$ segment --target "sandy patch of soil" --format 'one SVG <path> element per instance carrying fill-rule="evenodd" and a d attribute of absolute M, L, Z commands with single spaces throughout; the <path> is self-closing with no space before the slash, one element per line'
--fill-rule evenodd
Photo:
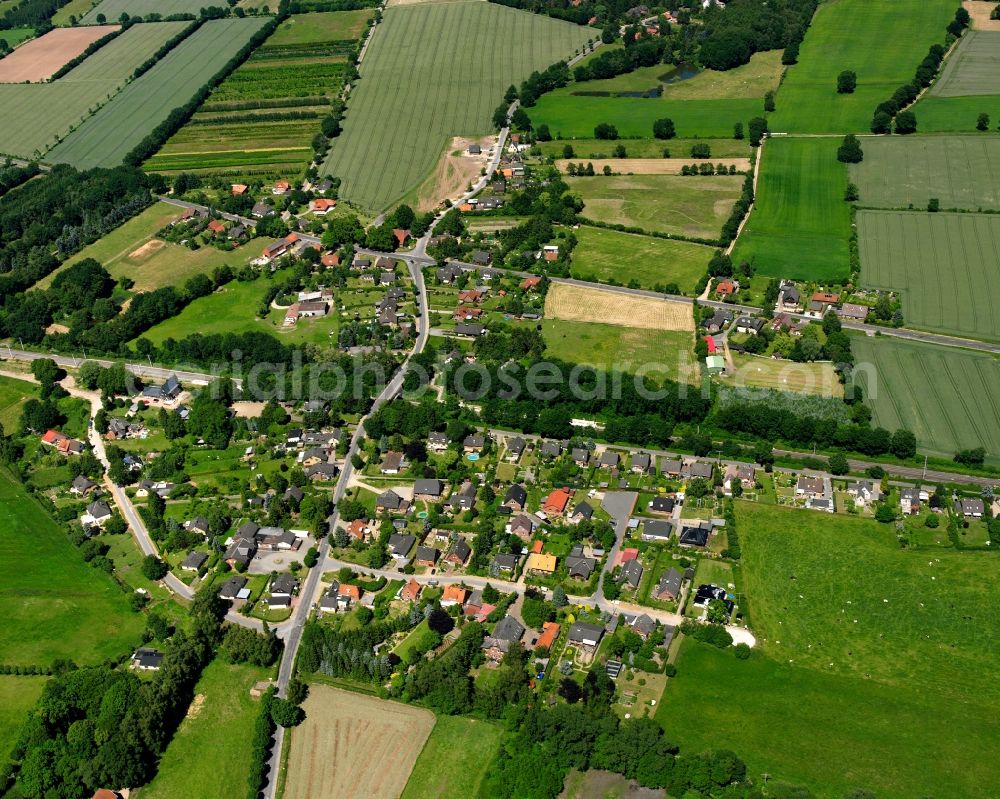
<path fill-rule="evenodd" d="M 186 718 L 193 719 L 197 717 L 202 711 L 206 698 L 204 694 L 197 694 L 192 701 L 192 702 L 187 711 Z"/>
<path fill-rule="evenodd" d="M 450 140 L 433 172 L 417 189 L 416 211 L 421 212 L 433 210 L 446 198 L 455 199 L 463 195 L 470 183 L 475 183 L 480 177 L 481 171 L 489 162 L 489 150 L 495 143 L 495 137 L 488 136 L 480 138 L 455 137 Z M 474 143 L 478 143 L 482 151 L 481 155 L 468 155 L 468 147 Z"/>
<path fill-rule="evenodd" d="M 994 20 L 990 19 L 991 12 L 996 7 L 997 3 L 992 0 L 988 2 L 984 2 L 984 0 L 963 0 L 962 6 L 968 11 L 972 19 L 971 27 L 975 30 L 996 31 L 1000 31 L 1000 20 Z"/>
<path fill-rule="evenodd" d="M 135 260 L 140 260 L 145 258 L 160 250 L 165 246 L 165 241 L 158 239 L 152 239 L 137 249 L 128 254 L 128 258 Z"/>

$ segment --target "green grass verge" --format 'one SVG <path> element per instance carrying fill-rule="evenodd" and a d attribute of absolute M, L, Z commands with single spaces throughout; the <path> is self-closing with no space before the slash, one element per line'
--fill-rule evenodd
<path fill-rule="evenodd" d="M 500 745 L 502 730 L 498 726 L 474 719 L 448 716 L 438 716 L 433 730 L 415 764 L 400 799 L 423 799 L 430 796 L 439 799 L 465 799 L 478 795 L 480 785 Z"/>

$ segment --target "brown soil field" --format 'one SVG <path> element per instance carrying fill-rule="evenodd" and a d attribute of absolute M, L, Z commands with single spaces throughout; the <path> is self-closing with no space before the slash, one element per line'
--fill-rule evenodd
<path fill-rule="evenodd" d="M 152 239 L 127 255 L 131 259 L 142 259 L 164 247 L 165 241 L 158 239 Z"/>
<path fill-rule="evenodd" d="M 654 159 L 633 158 L 613 159 L 559 159 L 554 162 L 561 172 L 565 173 L 569 164 L 592 164 L 596 173 L 601 174 L 605 165 L 609 166 L 613 172 L 622 174 L 673 175 L 680 174 L 683 166 L 703 163 L 697 159 L 672 158 L 668 159 Z M 719 159 L 704 159 L 704 162 L 715 164 L 721 163 L 728 167 L 735 166 L 738 171 L 748 171 L 750 167 L 750 158 L 721 158 Z"/>
<path fill-rule="evenodd" d="M 976 30 L 996 31 L 1000 31 L 1000 20 L 994 20 L 990 19 L 991 12 L 996 6 L 996 2 L 984 2 L 984 0 L 963 0 L 962 5 L 969 13 L 972 19 L 971 27 Z"/>
<path fill-rule="evenodd" d="M 686 303 L 632 295 L 609 290 L 556 283 L 550 287 L 546 297 L 544 315 L 549 318 L 571 321 L 591 322 L 635 328 L 676 331 L 694 331 L 692 306 Z"/>
<path fill-rule="evenodd" d="M 354 796 L 370 799 L 398 799 L 406 785 L 415 762 L 435 724 L 435 717 L 430 711 L 314 683 L 303 706 L 306 714 L 306 720 L 293 730 L 288 760 L 287 778 L 284 799 L 307 799 Z"/>
<path fill-rule="evenodd" d="M 465 194 L 468 185 L 479 180 L 481 169 L 488 164 L 487 151 L 495 144 L 494 137 L 478 138 L 455 137 L 450 140 L 433 172 L 416 190 L 417 197 L 416 210 L 422 212 L 433 210 L 446 198 L 454 200 Z M 469 156 L 467 149 L 471 143 L 479 143 L 483 153 L 478 156 Z"/>
<path fill-rule="evenodd" d="M 57 28 L 36 39 L 29 41 L 0 61 L 0 83 L 42 82 L 47 80 L 65 64 L 85 51 L 89 45 L 121 26 L 115 25 L 105 25 L 70 28 Z"/>

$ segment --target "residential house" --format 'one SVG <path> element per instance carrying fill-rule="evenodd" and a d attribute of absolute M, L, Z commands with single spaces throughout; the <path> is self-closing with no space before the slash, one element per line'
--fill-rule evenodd
<path fill-rule="evenodd" d="M 351 539 L 363 542 L 369 540 L 374 534 L 376 529 L 374 520 L 356 519 L 347 524 L 345 529 Z"/>
<path fill-rule="evenodd" d="M 519 436 L 507 439 L 506 443 L 507 455 L 507 460 L 514 463 L 518 461 L 526 448 L 526 442 L 522 437 Z"/>
<path fill-rule="evenodd" d="M 610 450 L 605 450 L 601 455 L 599 459 L 599 464 L 600 468 L 616 469 L 619 465 L 620 457 L 617 452 Z"/>
<path fill-rule="evenodd" d="M 180 563 L 180 568 L 185 571 L 198 572 L 208 559 L 209 555 L 203 552 L 193 551 Z"/>
<path fill-rule="evenodd" d="M 545 245 L 542 249 L 542 253 L 544 260 L 550 262 L 558 260 L 559 256 L 559 247 L 556 245 Z"/>
<path fill-rule="evenodd" d="M 463 448 L 466 453 L 481 452 L 485 445 L 485 436 L 478 434 L 470 434 L 463 440 Z"/>
<path fill-rule="evenodd" d="M 816 477 L 800 476 L 797 481 L 795 490 L 796 495 L 800 497 L 807 497 L 821 498 L 825 497 L 825 485 L 822 478 Z"/>
<path fill-rule="evenodd" d="M 571 455 L 572 459 L 577 466 L 581 467 L 585 467 L 589 464 L 590 458 L 590 452 L 587 448 L 572 448 Z"/>
<path fill-rule="evenodd" d="M 881 486 L 870 480 L 858 480 L 847 485 L 847 493 L 854 498 L 857 503 L 864 505 L 878 501 L 882 498 Z"/>
<path fill-rule="evenodd" d="M 704 320 L 702 324 L 711 335 L 719 332 L 734 318 L 732 312 L 722 309 L 717 309 L 712 316 Z"/>
<path fill-rule="evenodd" d="M 865 305 L 844 302 L 836 314 L 843 320 L 857 322 L 865 322 L 867 318 L 870 308 Z"/>
<path fill-rule="evenodd" d="M 382 511 L 399 512 L 405 512 L 409 507 L 409 502 L 401 497 L 392 490 L 388 489 L 377 497 L 376 502 L 376 510 Z"/>
<path fill-rule="evenodd" d="M 402 453 L 393 451 L 387 451 L 383 456 L 380 467 L 381 474 L 388 474 L 392 475 L 397 474 L 401 471 L 404 466 L 404 458 Z"/>
<path fill-rule="evenodd" d="M 679 542 L 681 546 L 697 548 L 704 548 L 707 544 L 709 538 L 713 528 L 712 522 L 705 520 L 684 520 L 682 524 L 679 536 Z"/>
<path fill-rule="evenodd" d="M 270 595 L 277 597 L 291 598 L 299 591 L 299 580 L 292 575 L 287 573 L 278 574 L 271 582 L 270 589 Z"/>
<path fill-rule="evenodd" d="M 594 514 L 594 509 L 587 501 L 581 501 L 574 509 L 569 517 L 570 523 L 577 524 L 582 521 L 592 519 Z"/>
<path fill-rule="evenodd" d="M 545 575 L 549 575 L 555 573 L 557 565 L 557 556 L 550 554 L 546 554 L 538 552 L 533 552 L 528 555 L 525 567 L 526 572 Z"/>
<path fill-rule="evenodd" d="M 479 144 L 473 143 L 468 146 L 467 151 L 469 155 L 481 155 L 481 148 Z"/>
<path fill-rule="evenodd" d="M 669 541 L 673 533 L 673 524 L 667 520 L 661 520 L 649 519 L 644 522 L 641 536 L 642 540 L 648 541 L 661 542 L 661 543 Z"/>
<path fill-rule="evenodd" d="M 675 507 L 675 500 L 671 497 L 666 497 L 656 496 L 648 503 L 648 511 L 653 514 L 662 515 L 672 515 Z"/>
<path fill-rule="evenodd" d="M 78 475 L 72 482 L 70 488 L 70 492 L 78 496 L 86 496 L 98 489 L 98 484 L 83 475 Z"/>
<path fill-rule="evenodd" d="M 801 294 L 793 283 L 784 283 L 780 288 L 777 306 L 778 310 L 783 310 L 789 312 L 795 312 L 801 309 Z"/>
<path fill-rule="evenodd" d="M 513 534 L 526 541 L 530 539 L 537 525 L 531 516 L 522 513 L 514 517 L 506 526 L 506 533 Z"/>
<path fill-rule="evenodd" d="M 231 567 L 235 569 L 247 566 L 256 554 L 257 548 L 256 540 L 252 533 L 250 536 L 245 536 L 238 532 L 236 537 L 232 541 L 225 553 L 223 557 L 224 561 Z"/>
<path fill-rule="evenodd" d="M 140 647 L 134 653 L 131 660 L 131 668 L 146 671 L 156 671 L 160 669 L 164 657 L 163 653 L 148 647 Z"/>
<path fill-rule="evenodd" d="M 511 573 L 516 570 L 520 556 L 509 553 L 499 553 L 493 559 L 490 570 L 492 574 L 505 573 Z"/>
<path fill-rule="evenodd" d="M 835 293 L 817 291 L 812 295 L 806 315 L 817 318 L 822 318 L 831 305 L 835 305 L 839 300 L 839 295 Z"/>
<path fill-rule="evenodd" d="M 429 451 L 441 453 L 447 450 L 449 443 L 447 436 L 443 433 L 437 432 L 432 432 L 428 434 L 427 448 Z"/>
<path fill-rule="evenodd" d="M 573 495 L 572 489 L 565 487 L 553 491 L 547 496 L 543 504 L 542 510 L 549 516 L 561 516 L 565 511 L 567 506 Z"/>
<path fill-rule="evenodd" d="M 245 587 L 247 583 L 247 578 L 241 575 L 234 575 L 225 582 L 220 589 L 219 593 L 219 597 L 225 600 L 232 601 L 237 599 L 246 597 L 240 595 L 245 592 L 248 597 L 249 593 Z"/>
<path fill-rule="evenodd" d="M 678 459 L 661 459 L 660 464 L 660 468 L 661 472 L 669 477 L 676 478 L 681 476 L 683 469 L 683 462 Z"/>
<path fill-rule="evenodd" d="M 503 506 L 517 512 L 524 510 L 527 503 L 527 492 L 525 488 L 518 484 L 513 484 L 507 490 L 504 497 Z"/>
<path fill-rule="evenodd" d="M 735 321 L 735 327 L 737 333 L 757 335 L 761 333 L 766 324 L 765 320 L 746 316 L 740 316 Z"/>
<path fill-rule="evenodd" d="M 463 323 L 455 324 L 454 331 L 455 335 L 475 338 L 483 335 L 486 333 L 486 329 L 482 324 Z"/>
<path fill-rule="evenodd" d="M 567 572 L 570 578 L 582 580 L 589 580 L 597 567 L 597 559 L 592 557 L 588 557 L 583 554 L 583 547 L 577 543 L 571 550 L 565 561 Z"/>
<path fill-rule="evenodd" d="M 656 586 L 652 589 L 651 594 L 652 598 L 661 601 L 675 601 L 680 595 L 683 582 L 683 573 L 672 567 L 662 574 Z"/>
<path fill-rule="evenodd" d="M 627 584 L 632 588 L 638 588 L 642 577 L 643 569 L 640 561 L 636 558 L 627 562 L 622 568 L 622 577 Z"/>
<path fill-rule="evenodd" d="M 724 279 L 717 282 L 715 289 L 715 293 L 719 298 L 724 299 L 732 296 L 739 290 L 739 283 L 731 279 Z"/>
<path fill-rule="evenodd" d="M 418 546 L 414 558 L 414 564 L 418 566 L 433 567 L 436 565 L 439 552 L 436 548 L 428 546 Z"/>
<path fill-rule="evenodd" d="M 560 627 L 559 623 L 549 622 L 543 622 L 542 629 L 542 633 L 536 641 L 534 645 L 534 649 L 541 649 L 550 650 L 558 638 Z"/>
<path fill-rule="evenodd" d="M 540 450 L 540 454 L 545 457 L 554 458 L 561 456 L 564 447 L 558 442 L 552 441 L 546 441 L 542 443 Z"/>
<path fill-rule="evenodd" d="M 744 488 L 748 488 L 753 487 L 756 483 L 756 474 L 755 467 L 751 465 L 741 465 L 736 468 L 735 475 L 736 478 Z"/>
<path fill-rule="evenodd" d="M 454 605 L 464 605 L 469 593 L 467 589 L 462 586 L 454 584 L 450 584 L 445 586 L 440 602 L 442 607 L 448 607 Z"/>
<path fill-rule="evenodd" d="M 644 640 L 650 636 L 655 630 L 657 626 L 655 620 L 651 618 L 647 613 L 632 617 L 628 622 L 629 627 Z"/>
<path fill-rule="evenodd" d="M 713 464 L 701 461 L 696 461 L 688 466 L 688 474 L 691 479 L 706 479 L 711 480 L 713 476 Z"/>
<path fill-rule="evenodd" d="M 967 518 L 979 519 L 983 517 L 985 509 L 983 500 L 974 498 L 964 498 L 954 501 L 955 513 Z"/>
<path fill-rule="evenodd" d="M 340 583 L 337 589 L 336 596 L 338 601 L 338 605 L 343 609 L 349 608 L 351 604 L 360 602 L 363 592 L 361 588 L 357 585 Z"/>
<path fill-rule="evenodd" d="M 322 462 L 309 467 L 305 469 L 305 474 L 307 478 L 314 482 L 323 481 L 333 481 L 339 473 L 339 469 L 335 464 Z"/>
<path fill-rule="evenodd" d="M 318 199 L 314 199 L 309 202 L 309 210 L 316 215 L 324 216 L 336 207 L 337 201 L 333 199 L 320 198 Z"/>
<path fill-rule="evenodd" d="M 519 285 L 519 288 L 523 291 L 530 291 L 535 289 L 540 285 L 542 278 L 538 276 L 530 276 L 523 279 Z"/>
<path fill-rule="evenodd" d="M 397 534 L 390 535 L 387 545 L 387 548 L 391 556 L 398 561 L 405 560 L 412 549 L 416 540 L 414 536 L 406 534 Z"/>
<path fill-rule="evenodd" d="M 518 645 L 525 631 L 524 626 L 511 615 L 507 615 L 496 624 L 492 633 L 486 636 L 483 641 L 482 647 L 488 660 L 498 663 L 512 646 Z"/>
<path fill-rule="evenodd" d="M 290 191 L 290 183 L 286 180 L 278 180 L 273 185 L 271 191 L 272 194 L 278 196 L 286 194 Z"/>
<path fill-rule="evenodd" d="M 459 567 L 465 566 L 472 554 L 472 549 L 464 538 L 459 537 L 444 558 L 445 561 Z"/>
<path fill-rule="evenodd" d="M 82 525 L 86 528 L 103 528 L 104 524 L 111 518 L 112 514 L 111 510 L 105 502 L 97 500 L 91 503 L 86 507 L 86 511 L 81 518 Z"/>
<path fill-rule="evenodd" d="M 226 226 L 221 220 L 213 219 L 207 224 L 207 230 L 211 232 L 213 236 L 217 236 L 226 232 Z"/>
<path fill-rule="evenodd" d="M 454 513 L 471 510 L 475 507 L 476 499 L 476 488 L 470 481 L 466 481 L 457 492 L 450 497 L 449 503 Z"/>
<path fill-rule="evenodd" d="M 403 601 L 412 602 L 417 602 L 422 589 L 421 584 L 411 578 L 409 582 L 400 589 L 398 597 Z"/>
<path fill-rule="evenodd" d="M 604 628 L 599 625 L 577 622 L 571 625 L 568 636 L 569 643 L 576 646 L 587 647 L 590 651 L 598 646 L 604 633 Z"/>
<path fill-rule="evenodd" d="M 252 206 L 251 216 L 258 219 L 262 219 L 266 217 L 272 216 L 276 213 L 271 206 L 263 201 L 259 201 Z"/>
<path fill-rule="evenodd" d="M 413 492 L 414 500 L 434 501 L 440 498 L 444 489 L 444 484 L 441 480 L 435 479 L 417 479 L 414 484 Z"/>
<path fill-rule="evenodd" d="M 649 454 L 645 453 L 632 454 L 631 461 L 631 470 L 633 473 L 642 474 L 649 471 L 651 463 L 651 458 Z"/>

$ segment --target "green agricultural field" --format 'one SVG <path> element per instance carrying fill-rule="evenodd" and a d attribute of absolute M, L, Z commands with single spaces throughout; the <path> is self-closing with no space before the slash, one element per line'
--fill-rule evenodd
<path fill-rule="evenodd" d="M 26 380 L 18 380 L 6 377 L 0 377 L 0 423 L 8 435 L 17 431 L 20 422 L 21 410 L 22 405 L 29 399 L 37 395 L 37 386 Z"/>
<path fill-rule="evenodd" d="M 129 611 L 127 594 L 106 574 L 87 565 L 70 542 L 64 529 L 55 523 L 8 473 L 0 472 L 0 544 L 0 595 L 4 608 L 4 622 L 0 627 L 0 664 L 49 665 L 55 658 L 70 658 L 80 664 L 90 664 L 122 655 L 138 642 L 144 619 Z"/>
<path fill-rule="evenodd" d="M 51 83 L 25 84 L 0 84 L 0 104 L 10 111 L 0 129 L 0 151 L 28 157 L 45 152 L 90 115 L 91 111 L 115 96 L 134 70 L 188 24 L 180 21 L 137 25 L 117 37 L 63 77 Z"/>
<path fill-rule="evenodd" d="M 640 329 L 600 323 L 547 319 L 542 322 L 547 357 L 573 363 L 587 364 L 605 370 L 614 367 L 619 370 L 633 372 L 644 364 L 658 364 L 661 368 L 651 373 L 650 378 L 665 376 L 670 379 L 693 383 L 697 382 L 699 371 L 693 351 L 694 338 L 691 332 Z"/>
<path fill-rule="evenodd" d="M 619 145 L 626 147 L 627 158 L 661 158 L 667 149 L 674 158 L 688 158 L 694 144 L 709 144 L 712 159 L 723 158 L 750 158 L 751 148 L 747 140 L 721 139 L 702 140 L 698 139 L 674 139 L 667 141 L 652 139 L 629 139 L 610 141 L 590 138 L 567 141 L 556 140 L 536 143 L 544 155 L 557 159 L 563 159 L 566 145 L 573 147 L 573 158 L 587 160 L 613 157 L 614 148 Z"/>
<path fill-rule="evenodd" d="M 103 15 L 108 21 L 117 21 L 123 13 L 133 16 L 144 16 L 151 13 L 156 13 L 166 16 L 185 13 L 197 15 L 200 9 L 204 7 L 204 3 L 199 0 L 103 0 L 81 19 L 82 24 L 96 24 L 98 15 Z"/>
<path fill-rule="evenodd" d="M 777 110 L 770 118 L 770 130 L 780 132 L 839 133 L 868 131 L 875 107 L 890 96 L 898 86 L 912 80 L 914 71 L 932 44 L 943 43 L 947 24 L 952 20 L 957 4 L 954 0 L 831 0 L 820 5 L 805 36 L 797 64 L 789 68 L 777 96 Z M 854 70 L 859 78 L 854 94 L 838 94 L 836 90 L 837 75 L 844 70 Z"/>
<path fill-rule="evenodd" d="M 0 763 L 6 763 L 9 754 L 17 741 L 21 726 L 41 694 L 45 684 L 49 678 L 44 676 L 6 676 L 0 676 Z"/>
<path fill-rule="evenodd" d="M 926 96 L 915 105 L 913 109 L 917 119 L 919 133 L 963 132 L 976 134 L 979 114 L 984 113 L 989 115 L 991 129 L 997 130 L 997 124 L 1000 120 L 1000 94 L 989 96 L 945 97 Z"/>
<path fill-rule="evenodd" d="M 781 278 L 832 281 L 847 277 L 849 273 L 850 210 L 843 197 L 847 182 L 847 170 L 836 159 L 837 140 L 816 138 L 812 139 L 769 139 L 763 148 L 755 205 L 733 252 L 733 262 L 750 261 L 759 274 Z"/>
<path fill-rule="evenodd" d="M 265 669 L 242 665 L 231 665 L 219 658 L 208 665 L 195 688 L 196 698 L 159 763 L 156 776 L 141 792 L 143 799 L 176 799 L 183 796 L 197 796 L 201 799 L 230 799 L 234 786 L 246 786 L 251 760 L 251 743 L 255 720 L 259 712 L 259 700 L 251 699 L 249 692 L 254 683 L 268 676 Z M 204 757 L 207 752 L 213 753 L 212 757 Z"/>
<path fill-rule="evenodd" d="M 716 239 L 741 193 L 743 176 L 726 176 L 622 175 L 568 178 L 570 190 L 582 198 L 585 204 L 583 215 L 597 221 L 639 228 L 650 231 L 708 239 Z"/>
<path fill-rule="evenodd" d="M 471 718 L 438 716 L 434 727 L 414 766 L 400 799 L 424 799 L 429 796 L 438 799 L 467 799 L 478 795 L 480 785 L 499 747 L 502 735 L 501 727 Z"/>
<path fill-rule="evenodd" d="M 711 247 L 678 240 L 670 240 L 591 227 L 582 226 L 573 232 L 579 242 L 572 253 L 571 274 L 576 279 L 608 283 L 613 279 L 624 285 L 636 280 L 641 288 L 653 289 L 657 285 L 676 283 L 682 292 L 691 292 L 705 273 L 714 251 Z"/>
<path fill-rule="evenodd" d="M 968 31 L 944 66 L 938 79 L 929 90 L 928 95 L 944 97 L 1000 94 L 1000 31 Z"/>
<path fill-rule="evenodd" d="M 491 116 L 507 87 L 562 58 L 568 58 L 594 34 L 594 30 L 489 3 L 469 2 L 419 4 L 387 8 L 361 68 L 362 78 L 352 92 L 343 132 L 334 142 L 323 172 L 342 178 L 341 196 L 366 210 L 382 210 L 420 185 L 432 171 L 451 136 L 483 136 L 491 131 Z"/>
<path fill-rule="evenodd" d="M 850 180 L 858 186 L 861 205 L 865 207 L 925 209 L 930 198 L 937 198 L 942 209 L 977 210 L 1000 210 L 1000 182 L 991 174 L 995 164 L 1000 163 L 1000 136 L 975 136 L 870 137 L 862 140 L 865 157 L 862 163 L 849 165 Z"/>
<path fill-rule="evenodd" d="M 1000 340 L 1000 297 L 997 292 L 984 289 L 995 280 L 997 265 L 1000 261 L 1000 217 L 995 215 L 862 211 L 856 216 L 861 266 L 861 283 L 866 287 L 899 291 L 902 298 L 904 318 L 908 326 L 975 338 Z"/>
<path fill-rule="evenodd" d="M 71 23 L 70 17 L 74 17 L 79 20 L 101 0 L 70 0 L 65 4 L 52 16 L 52 23 L 56 26 L 69 26 Z"/>
<path fill-rule="evenodd" d="M 904 426 L 915 433 L 921 451 L 950 458 L 959 450 L 982 446 L 986 449 L 989 463 L 1000 464 L 1000 361 L 988 354 L 885 337 L 878 339 L 857 336 L 852 343 L 866 402 L 873 409 L 875 424 L 893 430 Z"/>
<path fill-rule="evenodd" d="M 114 166 L 167 116 L 171 110 L 186 103 L 203 83 L 222 68 L 266 22 L 266 18 L 234 18 L 207 22 L 136 81 L 132 82 L 49 153 L 48 160 L 59 163 L 70 163 L 81 169 Z"/>

